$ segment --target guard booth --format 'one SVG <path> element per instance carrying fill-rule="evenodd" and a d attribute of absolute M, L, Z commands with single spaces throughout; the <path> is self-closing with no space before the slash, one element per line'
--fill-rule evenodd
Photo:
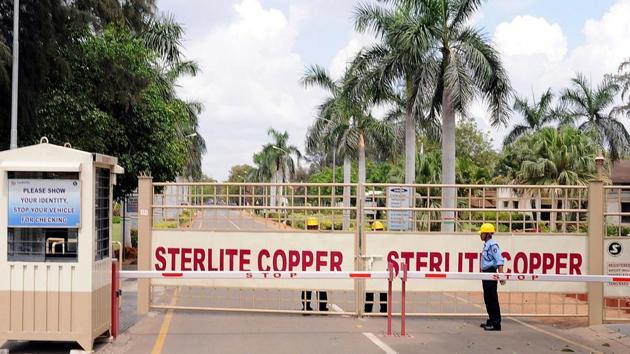
<path fill-rule="evenodd" d="M 123 172 L 116 158 L 82 151 L 63 146 L 48 144 L 46 139 L 42 137 L 42 143 L 0 153 L 0 346 L 8 340 L 75 341 L 88 351 L 92 350 L 94 338 L 111 333 L 112 279 L 111 238 L 112 214 L 112 188 L 116 180 L 115 175 Z"/>

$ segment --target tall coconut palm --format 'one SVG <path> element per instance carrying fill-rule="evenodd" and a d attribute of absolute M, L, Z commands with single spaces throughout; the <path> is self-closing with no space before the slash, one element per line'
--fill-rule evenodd
<path fill-rule="evenodd" d="M 392 95 L 389 99 L 390 108 L 386 113 L 384 119 L 393 126 L 399 141 L 404 143 L 406 135 L 405 126 L 407 117 L 406 106 L 406 102 L 404 96 L 400 93 Z M 414 139 L 421 141 L 427 139 L 430 141 L 439 141 L 441 137 L 441 129 L 439 120 L 434 116 L 430 116 L 426 115 L 426 110 L 418 109 L 412 112 L 413 117 L 413 121 L 416 126 Z M 423 150 L 421 145 L 419 154 L 423 154 Z M 416 168 L 415 176 L 417 176 L 418 169 Z M 416 177 L 413 183 L 418 182 Z M 420 139 L 415 137 L 420 136 Z M 416 163 L 417 165 L 417 156 Z"/>
<path fill-rule="evenodd" d="M 416 137 L 416 123 L 415 118 L 420 117 L 424 100 L 418 100 L 419 94 L 425 91 L 420 89 L 424 83 L 418 80 L 417 70 L 423 64 L 428 42 L 428 33 L 420 27 L 424 24 L 421 13 L 408 1 L 391 1 L 392 6 L 377 6 L 370 3 L 360 3 L 355 10 L 355 27 L 358 31 L 363 32 L 370 30 L 375 32 L 382 42 L 359 53 L 355 62 L 356 67 L 365 72 L 371 72 L 372 87 L 376 89 L 384 89 L 394 87 L 402 87 L 399 97 L 403 102 L 404 124 L 405 183 L 410 184 L 415 183 Z"/>
<path fill-rule="evenodd" d="M 325 70 L 319 67 L 310 67 L 301 82 L 306 86 L 317 85 L 330 88 L 332 95 L 320 108 L 320 113 L 315 123 L 309 131 L 309 141 L 329 142 L 337 147 L 344 157 L 349 156 L 354 152 L 358 153 L 359 165 L 358 173 L 359 183 L 366 183 L 366 144 L 371 146 L 378 147 L 386 153 L 391 149 L 391 144 L 396 141 L 393 127 L 387 121 L 376 119 L 371 113 L 371 107 L 369 93 L 360 88 L 354 87 L 348 90 L 348 86 L 360 81 L 354 78 L 355 73 L 350 67 L 343 78 L 337 82 L 333 81 Z M 356 97 L 353 93 L 357 93 Z"/>
<path fill-rule="evenodd" d="M 513 106 L 513 110 L 520 113 L 523 117 L 523 122 L 515 124 L 505 138 L 503 144 L 504 146 L 512 143 L 524 134 L 539 130 L 544 126 L 554 120 L 559 118 L 559 111 L 552 109 L 552 104 L 554 96 L 549 88 L 545 93 L 543 93 L 537 101 L 535 100 L 530 104 L 526 98 L 519 97 L 515 97 Z"/>
<path fill-rule="evenodd" d="M 568 119 L 578 124 L 579 129 L 587 131 L 594 131 L 600 141 L 601 148 L 608 150 L 611 161 L 618 161 L 621 154 L 630 149 L 630 135 L 623 124 L 616 117 L 615 112 L 612 106 L 615 102 L 615 98 L 620 89 L 616 82 L 606 77 L 595 89 L 583 74 L 579 73 L 571 81 L 573 87 L 563 90 L 561 98 L 563 103 L 567 105 L 566 115 Z"/>
<path fill-rule="evenodd" d="M 364 87 L 360 88 L 356 83 L 361 82 L 356 76 L 359 72 L 349 68 L 341 79 L 336 81 L 332 80 L 326 70 L 317 66 L 310 66 L 302 79 L 302 84 L 308 87 L 316 85 L 327 89 L 331 96 L 320 106 L 319 113 L 314 124 L 309 129 L 307 137 L 307 145 L 323 144 L 325 146 L 335 148 L 344 160 L 344 183 L 350 183 L 351 169 L 351 157 L 358 155 L 358 182 L 362 184 L 366 183 L 366 145 L 380 149 L 385 154 L 391 153 L 391 147 L 395 145 L 396 137 L 393 127 L 385 121 L 374 118 L 370 113 L 371 107 L 369 94 Z M 344 187 L 344 206 L 349 206 L 350 201 L 349 188 Z M 344 225 L 348 224 L 348 213 L 344 213 Z"/>
<path fill-rule="evenodd" d="M 406 84 L 408 97 L 412 97 L 413 107 L 421 107 L 421 102 L 431 102 L 430 115 L 442 114 L 442 184 L 455 184 L 455 113 L 464 114 L 472 101 L 477 98 L 484 99 L 490 106 L 492 126 L 506 123 L 509 110 L 508 102 L 511 92 L 508 76 L 502 64 L 497 51 L 483 32 L 467 24 L 483 0 L 392 0 L 386 2 L 392 6 L 363 5 L 357 9 L 356 26 L 359 30 L 374 29 L 383 39 L 383 43 L 362 53 L 366 62 L 370 62 L 382 73 L 381 77 L 397 78 Z M 448 209 L 455 208 L 455 188 L 443 188 L 443 207 Z M 454 230 L 453 222 L 444 222 L 441 230 L 449 232 Z M 447 210 L 442 216 L 447 221 L 453 219 L 454 213 Z"/>
<path fill-rule="evenodd" d="M 307 149 L 325 151 L 335 151 L 336 155 L 343 159 L 343 181 L 345 185 L 343 189 L 343 207 L 350 207 L 351 189 L 349 185 L 351 181 L 351 158 L 357 154 L 357 147 L 349 135 L 339 136 L 333 134 L 336 126 L 350 120 L 351 113 L 348 108 L 352 105 L 347 96 L 342 95 L 342 80 L 334 81 L 323 67 L 315 65 L 307 68 L 301 80 L 302 85 L 306 87 L 317 86 L 327 91 L 330 96 L 318 107 L 318 113 L 312 126 L 308 128 L 306 140 Z M 350 225 L 350 211 L 343 210 L 343 229 L 347 230 Z"/>

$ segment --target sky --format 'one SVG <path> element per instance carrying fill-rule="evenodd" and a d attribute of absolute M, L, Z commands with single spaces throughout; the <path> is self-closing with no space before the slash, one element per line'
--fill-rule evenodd
<path fill-rule="evenodd" d="M 180 79 L 178 91 L 181 96 L 202 102 L 206 108 L 200 117 L 200 133 L 205 139 L 208 151 L 203 159 L 203 172 L 219 181 L 227 179 L 230 167 L 237 164 L 252 164 L 252 154 L 270 141 L 267 134 L 269 128 L 289 131 L 290 143 L 303 149 L 305 133 L 315 116 L 315 107 L 327 96 L 325 92 L 317 88 L 304 89 L 298 82 L 308 65 L 317 64 L 326 67 L 333 76 L 341 75 L 348 61 L 359 49 L 377 41 L 371 34 L 356 33 L 353 29 L 353 8 L 360 2 L 349 0 L 158 0 L 159 12 L 172 14 L 186 29 L 184 44 L 186 57 L 199 63 L 202 71 L 196 77 Z M 537 97 L 550 87 L 556 92 L 569 85 L 570 78 L 580 71 L 596 84 L 607 73 L 615 72 L 622 60 L 630 56 L 630 0 L 488 0 L 470 21 L 476 26 L 483 29 L 499 51 L 517 94 L 528 98 Z M 482 129 L 490 132 L 497 149 L 508 128 L 493 129 L 488 122 L 486 109 L 481 102 L 475 102 L 469 111 Z M 513 116 L 510 123 L 517 123 L 521 117 Z"/>

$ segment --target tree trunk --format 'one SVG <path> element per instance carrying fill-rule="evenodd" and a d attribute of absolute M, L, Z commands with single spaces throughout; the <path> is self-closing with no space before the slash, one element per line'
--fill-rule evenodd
<path fill-rule="evenodd" d="M 358 149 L 359 156 L 358 175 L 358 183 L 361 184 L 365 184 L 366 180 L 366 167 L 365 148 L 365 144 L 363 132 L 359 134 Z"/>
<path fill-rule="evenodd" d="M 277 206 L 278 200 L 278 191 L 279 189 L 277 185 L 272 185 L 270 188 L 270 206 L 273 207 Z M 282 177 L 282 170 L 278 170 L 272 174 L 271 183 L 281 183 Z"/>
<path fill-rule="evenodd" d="M 456 153 L 455 138 L 456 134 L 455 129 L 455 113 L 448 91 L 445 89 L 443 93 L 442 104 L 442 184 L 447 184 L 451 185 L 455 184 Z M 455 208 L 456 188 L 442 188 L 442 208 Z M 441 232 L 454 232 L 454 211 L 442 211 L 442 219 Z"/>
<path fill-rule="evenodd" d="M 351 192 L 351 188 L 349 185 L 351 182 L 351 161 L 349 157 L 344 157 L 343 164 L 343 174 L 344 180 L 343 182 L 345 185 L 343 189 L 343 207 L 350 207 Z M 349 230 L 350 226 L 350 210 L 343 210 L 343 230 L 345 231 Z"/>
<path fill-rule="evenodd" d="M 415 123 L 411 108 L 408 104 L 406 107 L 405 124 L 405 184 L 411 184 L 415 183 L 415 173 L 416 151 L 416 136 Z M 412 83 L 410 79 L 407 79 L 406 85 L 407 101 L 409 101 L 413 98 L 409 96 L 413 95 L 412 87 Z"/>

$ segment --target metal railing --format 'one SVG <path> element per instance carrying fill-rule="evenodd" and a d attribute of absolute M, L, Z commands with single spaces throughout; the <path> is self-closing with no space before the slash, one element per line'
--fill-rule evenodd
<path fill-rule="evenodd" d="M 152 183 L 152 229 L 252 232 L 332 232 L 354 233 L 360 239 L 369 241 L 371 232 L 438 234 L 447 225 L 453 225 L 450 233 L 469 234 L 477 231 L 483 222 L 493 223 L 500 235 L 558 235 L 586 236 L 589 230 L 589 186 L 485 185 L 372 184 L 272 183 Z M 187 308 L 223 309 L 232 306 L 241 310 L 262 311 L 299 312 L 300 298 L 296 290 L 258 289 L 238 289 L 203 287 L 152 285 L 153 307 L 167 308 L 176 288 L 178 304 Z M 588 314 L 587 297 L 585 292 L 569 294 L 513 291 L 500 294 L 506 314 L 526 316 L 584 316 Z M 426 292 L 408 292 L 408 312 L 412 315 L 479 315 L 483 313 L 483 298 L 479 292 Z M 624 203 L 630 203 L 630 189 L 622 186 L 604 186 L 605 235 L 620 237 L 628 235 L 630 212 L 625 211 Z M 329 302 L 345 309 L 341 312 L 380 316 L 385 314 L 353 310 L 373 301 L 375 309 L 380 302 L 377 292 L 370 301 L 365 298 L 366 289 L 353 292 L 328 292 Z M 616 304 L 605 303 L 605 318 L 629 318 L 630 309 L 627 303 L 619 299 Z M 449 188 L 457 190 L 453 208 L 442 208 L 443 191 Z M 408 190 L 406 195 L 395 188 Z M 362 261 L 359 269 L 366 269 Z M 354 257 L 367 257 L 361 253 Z M 395 309 L 401 305 L 394 302 Z"/>
<path fill-rule="evenodd" d="M 455 233 L 475 232 L 482 223 L 489 222 L 495 225 L 498 233 L 518 233 L 585 234 L 587 229 L 587 210 L 588 188 L 583 186 L 466 185 L 442 185 L 348 184 L 281 184 L 263 183 L 255 184 L 233 183 L 154 183 L 154 195 L 153 212 L 154 228 L 184 228 L 259 231 L 261 223 L 265 228 L 275 228 L 281 231 L 285 230 L 350 231 L 356 230 L 358 213 L 364 215 L 362 224 L 365 229 L 374 228 L 374 222 L 378 221 L 386 231 L 399 232 L 440 232 L 444 223 L 453 223 Z M 404 187 L 412 191 L 404 203 L 393 206 L 387 201 L 393 187 Z M 446 188 L 456 188 L 456 208 L 442 208 L 442 190 Z M 403 217 L 406 227 L 392 228 L 394 215 L 399 219 Z M 447 216 L 450 211 L 453 217 Z"/>

